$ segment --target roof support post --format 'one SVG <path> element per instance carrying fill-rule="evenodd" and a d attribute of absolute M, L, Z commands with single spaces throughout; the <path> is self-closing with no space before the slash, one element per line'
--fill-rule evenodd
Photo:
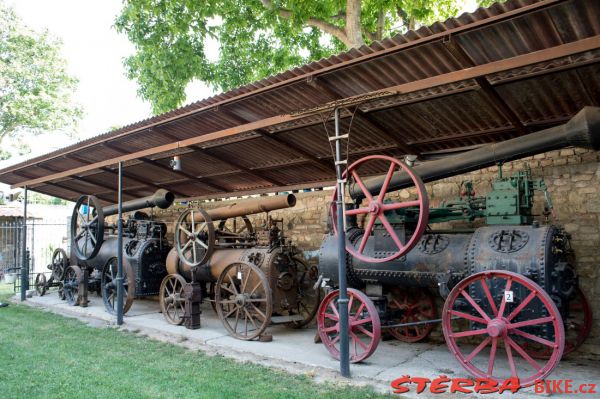
<path fill-rule="evenodd" d="M 118 219 L 117 223 L 118 227 L 117 256 L 117 265 L 118 265 L 116 281 L 117 287 L 117 325 L 123 325 L 123 305 L 124 299 L 123 270 L 123 231 L 122 208 L 122 162 L 118 162 Z M 131 284 L 135 282 L 128 282 Z"/>
<path fill-rule="evenodd" d="M 27 214 L 28 192 L 28 188 L 26 184 L 23 188 L 24 196 L 23 202 L 24 208 L 23 220 L 22 227 L 22 232 L 21 253 L 22 257 L 21 270 L 20 297 L 21 301 L 26 301 L 26 292 L 28 289 L 28 276 L 29 272 L 27 251 Z"/>
<path fill-rule="evenodd" d="M 337 209 L 338 256 L 339 291 L 338 310 L 340 322 L 340 371 L 343 377 L 350 377 L 349 358 L 349 334 L 348 327 L 349 323 L 348 310 L 348 301 L 346 275 L 346 256 L 345 241 L 344 198 L 345 186 L 343 178 L 342 158 L 342 154 L 340 132 L 340 111 L 337 107 L 334 112 L 335 124 L 335 159 L 337 183 L 337 197 L 336 201 Z"/>

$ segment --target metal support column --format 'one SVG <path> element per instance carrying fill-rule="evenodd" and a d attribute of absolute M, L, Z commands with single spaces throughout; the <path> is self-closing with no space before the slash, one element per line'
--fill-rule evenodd
<path fill-rule="evenodd" d="M 27 252 L 27 213 L 28 191 L 28 187 L 24 185 L 24 200 L 23 198 L 24 210 L 22 228 L 22 250 L 21 257 L 22 255 L 21 272 L 21 301 L 26 301 L 26 292 L 28 288 L 28 275 Z"/>
<path fill-rule="evenodd" d="M 342 154 L 340 128 L 340 112 L 337 107 L 334 112 L 335 124 L 335 160 L 337 183 L 337 217 L 338 251 L 339 295 L 338 305 L 339 307 L 340 329 L 340 371 L 343 377 L 350 377 L 349 358 L 349 336 L 348 303 L 346 275 L 346 255 L 345 244 L 346 242 L 344 213 L 344 204 L 345 182 L 343 176 L 343 166 L 348 161 L 342 159 Z"/>
<path fill-rule="evenodd" d="M 117 223 L 118 229 L 118 241 L 117 258 L 118 268 L 116 281 L 117 287 L 117 325 L 123 325 L 123 303 L 124 299 L 123 274 L 123 232 L 122 209 L 122 162 L 119 162 L 118 167 L 118 219 Z"/>

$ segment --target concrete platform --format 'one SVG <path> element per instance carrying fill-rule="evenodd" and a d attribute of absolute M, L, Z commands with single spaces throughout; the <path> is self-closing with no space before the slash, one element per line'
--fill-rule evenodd
<path fill-rule="evenodd" d="M 442 375 L 452 378 L 470 378 L 449 352 L 445 345 L 426 343 L 407 344 L 393 340 L 381 342 L 375 354 L 362 363 L 351 365 L 352 380 L 347 380 L 339 376 L 339 363 L 331 357 L 323 345 L 314 343 L 316 330 L 314 326 L 299 330 L 290 329 L 283 326 L 272 326 L 267 331 L 273 335 L 273 341 L 268 343 L 240 341 L 229 336 L 209 304 L 203 304 L 202 329 L 188 330 L 183 327 L 168 324 L 159 312 L 158 302 L 150 300 L 136 300 L 125 318 L 123 328 L 159 340 L 201 350 L 210 354 L 219 354 L 242 361 L 248 361 L 286 370 L 293 373 L 309 375 L 317 381 L 327 380 L 353 384 L 374 386 L 377 390 L 391 392 L 390 381 L 405 375 L 434 379 Z M 62 315 L 79 318 L 96 327 L 115 325 L 115 318 L 106 312 L 100 298 L 92 294 L 90 306 L 86 308 L 69 306 L 53 292 L 43 297 L 34 296 L 26 301 L 26 305 L 42 308 Z M 600 384 L 600 362 L 564 358 L 549 379 L 557 380 L 573 380 L 573 386 L 578 388 L 580 384 Z M 503 397 L 527 398 L 544 396 L 528 388 L 516 394 L 462 395 L 466 397 L 496 398 Z M 455 397 L 459 395 L 423 393 L 417 395 L 413 384 L 410 392 L 402 396 L 410 398 L 435 398 Z M 574 396 L 566 394 L 553 394 L 552 398 L 565 398 Z M 600 393 L 596 395 L 583 395 L 583 397 L 600 397 Z"/>

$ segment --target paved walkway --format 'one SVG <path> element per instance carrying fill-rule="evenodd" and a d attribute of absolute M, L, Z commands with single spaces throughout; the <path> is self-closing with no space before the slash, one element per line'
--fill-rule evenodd
<path fill-rule="evenodd" d="M 300 374 L 312 375 L 317 381 L 330 380 L 346 383 L 373 385 L 376 389 L 390 391 L 391 381 L 404 375 L 433 378 L 443 375 L 453 378 L 470 377 L 460 366 L 444 345 L 428 343 L 406 344 L 394 340 L 381 342 L 376 352 L 363 363 L 351 365 L 352 381 L 339 377 L 339 363 L 331 358 L 323 345 L 314 343 L 315 327 L 298 330 L 289 329 L 283 326 L 273 326 L 267 330 L 273 335 L 273 341 L 268 343 L 242 341 L 229 337 L 220 321 L 207 303 L 203 305 L 202 328 L 195 330 L 188 330 L 181 326 L 174 326 L 167 323 L 159 312 L 158 302 L 150 300 L 136 300 L 126 316 L 123 328 L 152 338 L 185 346 L 192 349 L 199 349 L 211 354 L 219 354 L 242 361 L 250 361 Z M 81 318 L 92 325 L 100 327 L 114 324 L 116 319 L 105 311 L 101 299 L 92 294 L 89 308 L 72 307 L 59 299 L 55 292 L 42 297 L 34 297 L 25 301 L 27 305 L 43 308 L 59 314 Z M 600 362 L 574 359 L 562 360 L 550 379 L 571 379 L 576 388 L 582 383 L 595 383 L 600 385 Z M 527 388 L 516 395 L 464 395 L 468 398 L 478 397 L 485 398 L 509 397 L 522 398 L 538 398 L 543 397 Z M 415 394 L 413 385 L 412 392 L 404 395 L 409 398 L 437 398 L 456 397 L 456 395 Z M 600 393 L 596 395 L 575 395 L 581 397 L 600 398 Z M 567 398 L 573 395 L 552 395 L 553 398 Z"/>

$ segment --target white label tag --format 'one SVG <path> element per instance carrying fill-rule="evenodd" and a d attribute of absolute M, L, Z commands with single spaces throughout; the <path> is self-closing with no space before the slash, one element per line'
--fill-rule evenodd
<path fill-rule="evenodd" d="M 505 291 L 504 295 L 505 301 L 505 302 L 510 303 L 512 303 L 514 300 L 513 291 Z"/>
<path fill-rule="evenodd" d="M 239 271 L 237 273 L 237 279 L 240 280 L 242 279 L 242 273 L 243 272 Z"/>

